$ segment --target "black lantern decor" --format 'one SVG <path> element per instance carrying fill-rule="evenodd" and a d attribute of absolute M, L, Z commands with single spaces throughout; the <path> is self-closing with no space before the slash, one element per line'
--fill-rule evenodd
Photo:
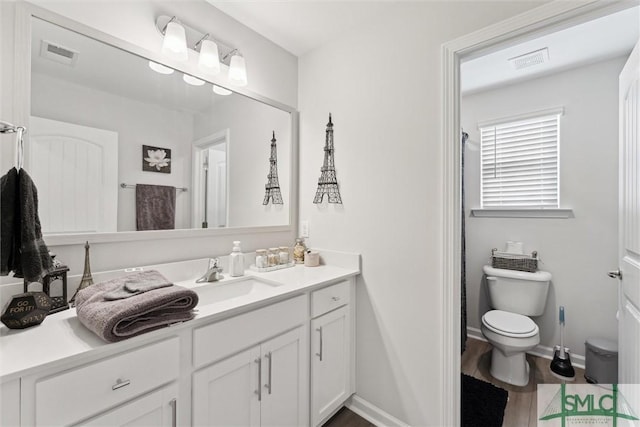
<path fill-rule="evenodd" d="M 42 290 L 51 300 L 51 307 L 49 314 L 65 310 L 69 308 L 69 304 L 67 300 L 67 273 L 70 269 L 66 266 L 62 265 L 56 265 L 43 277 L 42 284 Z M 25 279 L 24 286 L 24 291 L 28 293 L 30 285 L 37 282 L 28 283 Z"/>
<path fill-rule="evenodd" d="M 12 296 L 10 302 L 8 303 L 4 312 L 0 317 L 0 321 L 6 325 L 9 329 L 23 329 L 40 324 L 48 314 L 51 307 L 51 300 L 47 295 L 42 292 L 29 292 Z"/>

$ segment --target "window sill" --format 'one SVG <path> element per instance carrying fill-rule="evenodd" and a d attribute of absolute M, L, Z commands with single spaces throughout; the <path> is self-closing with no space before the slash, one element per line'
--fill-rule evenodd
<path fill-rule="evenodd" d="M 573 210 L 571 209 L 471 209 L 471 216 L 475 217 L 498 218 L 546 218 L 565 219 L 574 217 Z"/>

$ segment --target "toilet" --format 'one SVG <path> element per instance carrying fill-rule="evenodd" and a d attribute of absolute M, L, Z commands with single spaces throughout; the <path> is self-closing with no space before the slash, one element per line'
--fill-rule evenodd
<path fill-rule="evenodd" d="M 492 351 L 490 372 L 493 377 L 504 382 L 518 386 L 526 386 L 529 381 L 529 365 L 525 358 L 526 352 L 536 347 L 540 343 L 539 331 L 538 327 L 529 316 L 535 317 L 543 314 L 545 307 L 551 274 L 544 271 L 539 271 L 531 273 L 512 270 L 500 269 L 486 265 L 482 268 L 486 276 L 490 304 L 493 309 L 485 313 L 482 318 L 481 330 L 484 336 L 493 347 Z"/>

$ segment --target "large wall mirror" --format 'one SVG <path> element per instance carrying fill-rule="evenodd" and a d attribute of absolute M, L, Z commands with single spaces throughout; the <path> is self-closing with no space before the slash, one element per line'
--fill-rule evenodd
<path fill-rule="evenodd" d="M 29 139 L 25 166 L 39 189 L 41 223 L 45 235 L 129 232 L 143 230 L 290 226 L 292 219 L 292 194 L 294 139 L 292 110 L 228 90 L 164 66 L 138 55 L 31 15 Z M 283 204 L 264 203 L 272 141 L 274 134 L 277 148 L 277 169 Z M 174 199 L 175 207 L 167 203 L 167 198 Z"/>

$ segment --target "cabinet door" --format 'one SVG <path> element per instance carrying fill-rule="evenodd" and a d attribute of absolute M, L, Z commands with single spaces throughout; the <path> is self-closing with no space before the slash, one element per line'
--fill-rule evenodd
<path fill-rule="evenodd" d="M 316 426 L 336 409 L 343 404 L 350 394 L 349 380 L 350 376 L 349 368 L 350 364 L 350 322 L 349 305 L 343 307 L 312 320 L 311 324 L 312 332 L 311 379 L 312 383 L 311 412 L 312 425 Z"/>
<path fill-rule="evenodd" d="M 193 426 L 219 426 L 258 426 L 260 422 L 260 400 L 259 392 L 260 384 L 259 375 L 261 370 L 260 361 L 260 347 L 257 346 L 214 364 L 197 372 L 193 376 Z"/>
<path fill-rule="evenodd" d="M 77 424 L 78 426 L 93 427 L 103 426 L 118 427 L 176 427 L 178 390 L 178 386 L 174 383 L 132 401 L 91 419 Z"/>
<path fill-rule="evenodd" d="M 305 379 L 308 371 L 305 367 L 308 357 L 306 341 L 303 328 L 299 327 L 291 331 L 266 342 L 261 345 L 262 355 L 262 389 L 261 426 L 299 426 L 306 425 L 308 421 L 308 416 L 306 412 L 308 397 L 308 383 Z"/>

